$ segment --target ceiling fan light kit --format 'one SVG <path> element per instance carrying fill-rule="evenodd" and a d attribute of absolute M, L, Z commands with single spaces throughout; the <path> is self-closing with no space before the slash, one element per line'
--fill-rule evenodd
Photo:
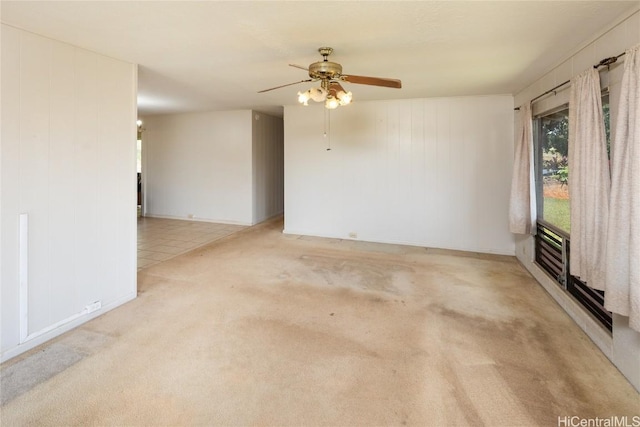
<path fill-rule="evenodd" d="M 308 101 L 312 100 L 316 102 L 325 102 L 325 107 L 329 109 L 334 109 L 340 106 L 348 105 L 352 99 L 352 92 L 345 92 L 342 87 L 333 87 L 330 85 L 328 90 L 323 87 L 311 88 L 304 92 L 298 92 L 298 102 L 306 106 L 308 105 Z"/>
<path fill-rule="evenodd" d="M 311 88 L 303 92 L 298 92 L 298 102 L 307 107 L 309 99 L 318 102 L 324 102 L 327 109 L 334 109 L 338 107 L 350 104 L 353 98 L 352 93 L 344 89 L 340 83 L 340 81 L 351 83 L 370 85 L 393 88 L 401 88 L 401 81 L 396 79 L 392 79 L 362 76 L 348 75 L 342 74 L 342 65 L 334 62 L 328 61 L 328 57 L 334 50 L 329 47 L 322 47 L 318 49 L 324 60 L 313 63 L 307 68 L 298 65 L 290 64 L 290 66 L 308 71 L 310 79 L 283 85 L 260 91 L 259 93 L 265 92 L 295 84 L 312 81 L 320 81 L 320 87 Z"/>

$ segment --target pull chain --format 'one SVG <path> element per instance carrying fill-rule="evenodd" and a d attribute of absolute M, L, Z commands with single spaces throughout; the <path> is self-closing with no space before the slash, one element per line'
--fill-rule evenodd
<path fill-rule="evenodd" d="M 325 127 L 324 132 L 324 137 L 327 142 L 327 147 L 326 151 L 331 151 L 331 144 L 330 123 L 330 111 L 332 110 L 324 108 L 325 112 L 324 116 L 325 120 L 324 127 Z"/>

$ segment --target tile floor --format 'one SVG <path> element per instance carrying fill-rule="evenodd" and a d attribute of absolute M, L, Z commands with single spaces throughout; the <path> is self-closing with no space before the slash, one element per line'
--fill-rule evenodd
<path fill-rule="evenodd" d="M 137 253 L 138 271 L 167 260 L 246 228 L 245 226 L 215 223 L 143 217 L 139 217 L 137 224 L 137 239 L 138 249 Z"/>

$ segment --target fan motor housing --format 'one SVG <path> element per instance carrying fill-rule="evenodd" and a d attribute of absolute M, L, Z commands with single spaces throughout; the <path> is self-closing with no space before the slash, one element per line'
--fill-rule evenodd
<path fill-rule="evenodd" d="M 322 61 L 313 63 L 309 67 L 309 76 L 314 79 L 332 79 L 340 77 L 342 73 L 342 66 L 338 63 L 327 61 Z"/>

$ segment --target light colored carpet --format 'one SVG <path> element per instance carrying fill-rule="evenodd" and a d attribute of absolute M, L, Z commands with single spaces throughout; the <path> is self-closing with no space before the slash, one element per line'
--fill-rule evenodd
<path fill-rule="evenodd" d="M 156 425 L 374 426 L 383 425 L 452 426 L 472 425 L 505 426 L 558 425 L 558 416 L 602 417 L 639 415 L 640 396 L 592 343 L 514 259 L 397 246 L 281 235 L 282 221 L 273 221 L 238 233 L 139 273 L 139 298 L 56 339 L 47 346 L 63 347 L 82 357 L 58 373 L 45 376 L 37 385 L 15 394 L 1 409 L 2 426 L 27 425 Z M 37 369 L 37 364 L 26 362 L 44 349 L 40 348 L 4 364 L 1 369 Z"/>

